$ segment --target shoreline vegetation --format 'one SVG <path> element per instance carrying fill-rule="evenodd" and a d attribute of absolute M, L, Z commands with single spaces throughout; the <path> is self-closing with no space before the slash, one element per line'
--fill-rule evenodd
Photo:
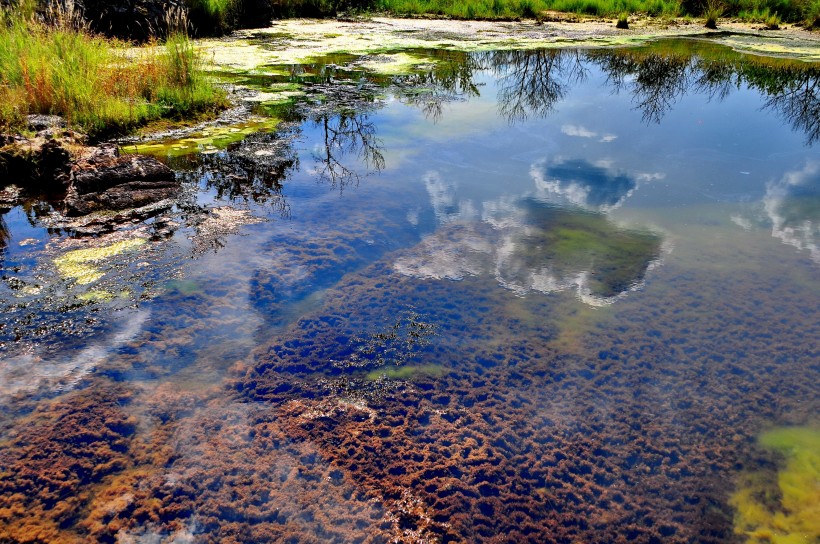
<path fill-rule="evenodd" d="M 226 93 L 206 76 L 202 60 L 186 31 L 185 12 L 168 12 L 168 30 L 163 43 L 153 40 L 136 55 L 126 56 L 122 53 L 129 44 L 115 38 L 107 38 L 92 32 L 74 11 L 63 9 L 52 9 L 44 13 L 37 11 L 33 3 L 24 1 L 14 6 L 0 8 L 0 132 L 25 132 L 27 115 L 38 114 L 61 116 L 73 127 L 96 139 L 128 132 L 150 121 L 166 118 L 186 118 L 220 110 L 227 106 Z"/>
<path fill-rule="evenodd" d="M 557 14 L 570 14 L 614 18 L 640 14 L 655 18 L 670 19 L 679 17 L 702 20 L 708 24 L 721 17 L 732 18 L 751 23 L 762 23 L 773 30 L 781 23 L 789 23 L 811 29 L 820 28 L 820 0 L 187 0 L 195 26 L 201 25 L 200 32 L 204 34 L 245 27 L 254 21 L 299 17 L 319 18 L 344 14 L 373 14 L 402 17 L 407 16 L 440 17 L 467 20 L 506 20 L 533 19 L 537 21 L 549 20 Z M 255 14 L 255 18 L 249 19 L 249 14 Z"/>

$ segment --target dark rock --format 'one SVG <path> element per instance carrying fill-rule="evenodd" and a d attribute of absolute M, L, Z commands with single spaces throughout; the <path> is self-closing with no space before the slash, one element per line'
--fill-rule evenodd
<path fill-rule="evenodd" d="M 130 208 L 136 208 L 176 196 L 180 191 L 180 184 L 176 179 L 172 170 L 154 158 L 138 155 L 130 155 L 120 156 L 117 147 L 112 144 L 104 144 L 89 152 L 72 166 L 70 183 L 65 200 L 65 214 L 71 216 L 83 215 L 100 210 L 120 210 Z"/>
<path fill-rule="evenodd" d="M 83 145 L 85 137 L 78 133 L 56 127 L 51 127 L 40 131 L 31 139 L 15 134 L 0 134 L 0 188 L 9 183 L 25 186 L 36 193 L 66 187 L 71 161 L 71 149 Z"/>

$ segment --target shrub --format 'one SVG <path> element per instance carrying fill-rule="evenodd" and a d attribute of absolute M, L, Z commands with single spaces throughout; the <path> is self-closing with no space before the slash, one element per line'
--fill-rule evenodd
<path fill-rule="evenodd" d="M 240 2 L 236 0 L 185 0 L 189 10 L 188 16 L 190 19 L 192 28 L 195 33 L 204 34 L 224 34 L 236 27 L 240 14 Z"/>
<path fill-rule="evenodd" d="M 804 11 L 803 20 L 808 28 L 820 29 L 820 0 L 814 0 L 811 2 L 806 4 Z"/>

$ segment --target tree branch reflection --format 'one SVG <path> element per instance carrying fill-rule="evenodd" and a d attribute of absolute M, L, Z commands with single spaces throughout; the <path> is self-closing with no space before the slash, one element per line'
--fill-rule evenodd
<path fill-rule="evenodd" d="M 436 123 L 441 118 L 445 104 L 458 100 L 480 96 L 479 85 L 474 82 L 476 72 L 483 69 L 480 58 L 476 55 L 460 52 L 446 52 L 424 51 L 425 55 L 435 58 L 444 57 L 438 61 L 430 71 L 403 76 L 397 79 L 395 84 L 402 99 L 406 103 L 420 108 L 426 117 Z"/>
<path fill-rule="evenodd" d="M 4 215 L 9 210 L 5 209 L 0 209 L 0 268 L 2 268 L 3 262 L 3 257 L 8 244 L 11 239 L 9 231 L 6 224 Z"/>
<path fill-rule="evenodd" d="M 779 114 L 797 130 L 804 132 L 808 144 L 812 144 L 820 139 L 820 69 L 799 70 L 785 70 L 773 76 L 771 73 L 762 78 L 749 78 L 753 87 L 767 87 L 768 99 L 764 105 L 764 109 L 770 109 Z"/>
<path fill-rule="evenodd" d="M 368 173 L 381 171 L 386 164 L 381 149 L 381 142 L 376 136 L 376 126 L 366 113 L 356 113 L 351 111 L 334 115 L 323 114 L 313 120 L 314 125 L 320 128 L 323 135 L 322 149 L 314 153 L 314 158 L 319 162 L 318 173 L 319 178 L 329 183 L 331 187 L 342 190 L 349 184 L 359 182 L 361 175 L 354 166 L 349 166 L 345 160 L 346 156 L 355 156 L 366 168 Z"/>
<path fill-rule="evenodd" d="M 492 52 L 483 55 L 483 59 L 501 80 L 500 89 L 498 93 L 499 112 L 511 122 L 523 121 L 531 117 L 545 117 L 554 111 L 555 104 L 562 99 L 573 85 L 582 83 L 588 75 L 588 69 L 584 66 L 582 54 L 577 50 L 553 50 L 520 51 L 516 50 Z"/>
<path fill-rule="evenodd" d="M 592 51 L 587 54 L 588 59 L 603 71 L 616 93 L 626 89 L 632 93 L 634 103 L 646 122 L 659 122 L 683 96 L 691 92 L 702 92 L 717 100 L 724 100 L 734 91 L 745 86 L 760 92 L 766 100 L 762 108 L 772 110 L 783 117 L 793 128 L 805 134 L 807 146 L 820 139 L 820 72 L 817 68 L 782 59 L 758 59 L 704 45 L 689 45 L 681 51 L 674 50 L 679 44 L 673 43 L 668 52 L 620 51 Z"/>

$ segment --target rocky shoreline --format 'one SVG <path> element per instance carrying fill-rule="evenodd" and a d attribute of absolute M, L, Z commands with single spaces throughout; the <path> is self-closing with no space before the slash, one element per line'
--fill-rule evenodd
<path fill-rule="evenodd" d="M 179 193 L 181 184 L 169 167 L 154 158 L 141 155 L 121 155 L 118 146 L 112 143 L 88 145 L 86 136 L 68 128 L 62 118 L 51 116 L 29 116 L 29 130 L 37 130 L 32 137 L 15 134 L 0 134 L 0 177 L 3 187 L 0 191 L 0 206 L 7 209 L 16 206 L 28 199 L 41 198 L 54 203 L 55 210 L 69 219 L 100 211 L 117 211 L 145 207 L 170 198 Z"/>

